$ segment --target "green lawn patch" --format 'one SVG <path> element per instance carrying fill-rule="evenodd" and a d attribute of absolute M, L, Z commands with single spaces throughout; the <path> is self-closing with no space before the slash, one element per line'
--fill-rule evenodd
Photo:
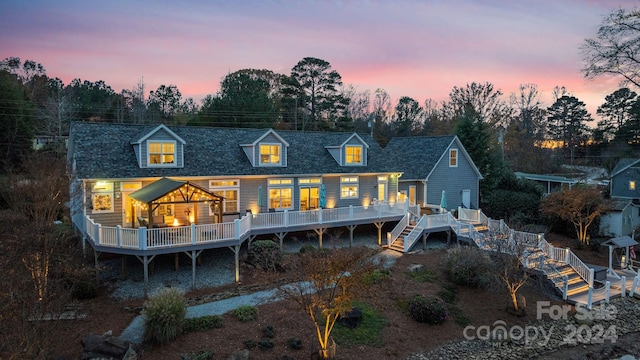
<path fill-rule="evenodd" d="M 353 305 L 362 311 L 362 320 L 356 328 L 350 329 L 337 323 L 332 331 L 332 335 L 337 344 L 349 347 L 360 345 L 365 345 L 379 347 L 383 345 L 383 338 L 382 333 L 383 329 L 388 323 L 381 313 L 371 306 L 365 303 L 358 302 Z"/>

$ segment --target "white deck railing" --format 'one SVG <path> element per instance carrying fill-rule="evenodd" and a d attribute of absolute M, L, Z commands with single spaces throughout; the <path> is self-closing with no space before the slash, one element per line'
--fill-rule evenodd
<path fill-rule="evenodd" d="M 84 219 L 85 234 L 96 244 L 102 246 L 142 250 L 169 247 L 185 246 L 244 239 L 250 231 L 262 229 L 285 229 L 290 227 L 327 224 L 357 220 L 369 219 L 374 220 L 406 214 L 409 207 L 407 203 L 382 203 L 377 205 L 365 206 L 351 206 L 342 208 L 322 209 L 307 211 L 291 211 L 250 214 L 232 222 L 174 227 L 152 228 L 141 227 L 137 228 L 124 228 L 120 225 L 112 227 L 99 224 L 87 216 Z"/>
<path fill-rule="evenodd" d="M 402 219 L 397 224 L 392 231 L 387 234 L 387 245 L 390 246 L 396 240 L 397 240 L 400 235 L 404 230 L 410 223 L 411 215 L 410 213 L 406 213 Z"/>

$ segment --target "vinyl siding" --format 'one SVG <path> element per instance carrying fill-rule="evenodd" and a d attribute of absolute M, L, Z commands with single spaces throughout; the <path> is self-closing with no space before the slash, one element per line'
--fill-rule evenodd
<path fill-rule="evenodd" d="M 640 168 L 636 167 L 630 167 L 624 171 L 614 176 L 611 180 L 611 196 L 616 197 L 634 199 L 640 198 Z M 636 181 L 636 190 L 630 190 L 629 188 L 629 181 Z"/>
<path fill-rule="evenodd" d="M 150 141 L 174 141 L 176 145 L 176 152 L 175 167 L 184 167 L 183 145 L 180 141 L 176 140 L 173 136 L 164 130 L 159 130 L 151 136 L 145 141 L 140 144 L 140 155 L 141 167 L 148 167 L 148 152 L 147 143 Z"/>
<path fill-rule="evenodd" d="M 442 189 L 446 191 L 447 204 L 449 209 L 457 208 L 462 202 L 462 190 L 466 189 L 470 190 L 470 204 L 471 208 L 478 208 L 479 192 L 478 188 L 479 184 L 477 175 L 469 162 L 462 152 L 458 151 L 458 167 L 449 167 L 449 152 L 448 148 L 444 155 L 434 168 L 433 172 L 428 179 L 427 188 L 427 203 L 432 204 L 440 204 L 442 193 Z M 455 146 L 450 147 L 455 149 Z"/>

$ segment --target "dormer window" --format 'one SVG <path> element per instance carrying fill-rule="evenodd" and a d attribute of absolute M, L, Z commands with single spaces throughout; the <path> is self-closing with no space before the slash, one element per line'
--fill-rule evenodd
<path fill-rule="evenodd" d="M 348 165 L 361 165 L 362 163 L 363 155 L 362 157 L 363 151 L 362 146 L 351 146 L 347 145 L 346 147 L 345 145 L 345 163 Z"/>
<path fill-rule="evenodd" d="M 165 142 L 161 141 L 148 141 L 148 162 L 149 166 L 165 166 L 169 165 L 171 166 L 175 165 L 176 153 L 176 143 L 173 141 L 169 141 Z"/>
<path fill-rule="evenodd" d="M 281 144 L 262 144 L 259 146 L 260 154 L 260 165 L 280 165 L 282 161 L 281 156 Z"/>

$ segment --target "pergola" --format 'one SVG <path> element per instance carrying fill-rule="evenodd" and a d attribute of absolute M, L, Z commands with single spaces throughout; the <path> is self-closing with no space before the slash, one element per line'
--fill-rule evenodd
<path fill-rule="evenodd" d="M 608 246 L 609 250 L 609 266 L 607 274 L 619 278 L 621 277 L 613 271 L 612 261 L 614 248 L 615 249 L 625 248 L 625 253 L 622 257 L 620 262 L 621 268 L 626 268 L 626 265 L 629 264 L 630 257 L 630 248 L 639 244 L 632 237 L 628 236 L 622 236 L 620 237 L 612 238 L 601 243 L 602 246 Z"/>
<path fill-rule="evenodd" d="M 128 195 L 135 201 L 132 201 L 132 206 L 141 205 L 148 209 L 149 217 L 149 227 L 153 227 L 153 213 L 160 205 L 169 204 L 209 203 L 214 212 L 217 216 L 217 222 L 222 222 L 222 205 L 224 198 L 188 181 L 176 180 L 164 177 Z M 197 219 L 197 207 L 194 207 L 194 218 Z M 173 195 L 172 199 L 168 195 Z"/>

